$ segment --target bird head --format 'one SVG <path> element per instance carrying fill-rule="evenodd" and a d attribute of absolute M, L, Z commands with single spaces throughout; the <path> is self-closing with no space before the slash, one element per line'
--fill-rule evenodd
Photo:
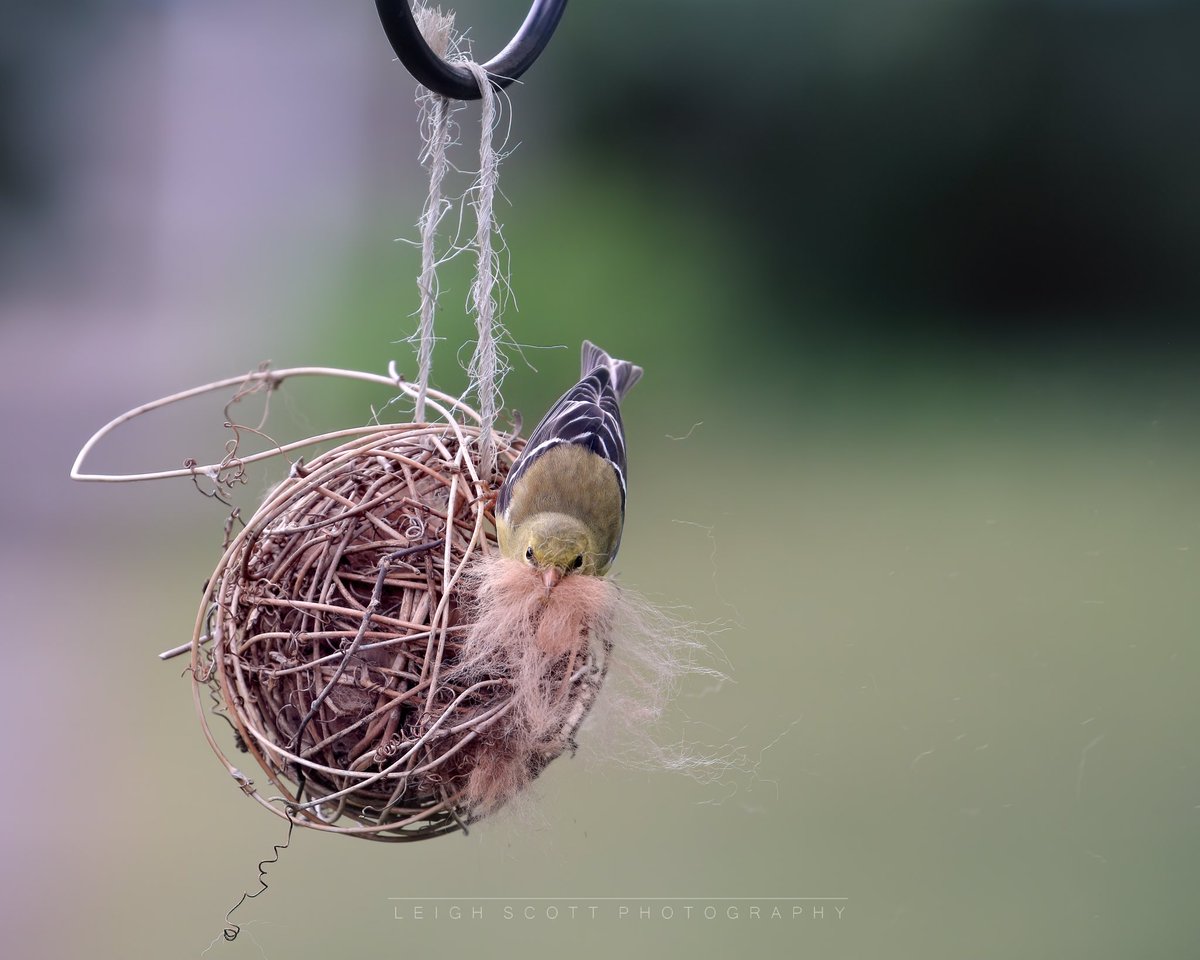
<path fill-rule="evenodd" d="M 530 518 L 522 527 L 522 554 L 525 560 L 537 570 L 544 584 L 547 595 L 565 576 L 575 573 L 597 575 L 602 557 L 597 550 L 593 536 L 583 522 L 571 516 L 555 513 L 543 513 Z"/>

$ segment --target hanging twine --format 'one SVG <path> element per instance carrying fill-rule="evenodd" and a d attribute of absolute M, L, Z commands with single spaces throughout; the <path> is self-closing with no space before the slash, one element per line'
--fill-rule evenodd
<path fill-rule="evenodd" d="M 479 174 L 474 190 L 477 227 L 475 241 L 477 259 L 476 276 L 471 291 L 478 340 L 469 371 L 477 394 L 482 421 L 481 448 L 482 469 L 487 475 L 492 472 L 495 462 L 494 426 L 499 388 L 499 326 L 496 320 L 496 302 L 493 293 L 499 266 L 498 256 L 493 246 L 493 232 L 497 229 L 493 212 L 493 202 L 499 176 L 499 157 L 492 142 L 496 123 L 496 91 L 483 67 L 471 60 L 463 64 L 475 77 L 480 89 L 482 103 Z"/>
<path fill-rule="evenodd" d="M 418 85 L 417 100 L 424 147 L 420 160 L 429 172 L 429 189 L 419 224 L 421 239 L 421 267 L 418 283 L 420 299 L 418 346 L 418 391 L 415 403 L 415 420 L 423 423 L 434 347 L 434 321 L 438 291 L 436 271 L 437 262 L 435 250 L 438 225 L 452 204 L 442 196 L 442 182 L 448 169 L 447 149 L 451 138 L 450 118 L 452 106 L 448 98 Z M 427 43 L 441 57 L 445 57 L 450 45 L 455 15 L 421 6 L 414 9 L 414 18 Z"/>
<path fill-rule="evenodd" d="M 470 388 L 475 393 L 482 421 L 480 437 L 481 469 L 486 476 L 494 470 L 496 458 L 494 428 L 505 364 L 498 344 L 503 331 L 498 319 L 499 305 L 495 290 L 501 267 L 493 236 L 500 233 L 494 214 L 494 200 L 498 185 L 501 154 L 494 145 L 494 134 L 498 124 L 497 91 L 483 67 L 459 53 L 452 32 L 454 15 L 424 7 L 414 10 L 418 27 L 434 52 L 470 70 L 480 87 L 482 108 L 478 176 L 469 191 L 477 225 L 472 245 L 476 258 L 476 275 L 471 287 L 470 301 L 477 334 L 476 346 L 468 369 Z M 419 86 L 417 99 L 424 142 L 422 161 L 429 171 L 429 189 L 420 222 L 422 258 L 418 286 L 421 299 L 418 338 L 418 385 L 415 420 L 423 421 L 434 346 L 436 301 L 439 292 L 436 271 L 440 261 L 436 253 L 437 227 L 453 203 L 443 196 L 443 180 L 450 166 L 446 153 L 453 138 L 451 116 L 459 103 Z M 464 249 L 452 242 L 447 260 Z"/>

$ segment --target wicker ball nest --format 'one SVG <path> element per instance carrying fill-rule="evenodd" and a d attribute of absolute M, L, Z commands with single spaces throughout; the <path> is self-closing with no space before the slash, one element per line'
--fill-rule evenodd
<path fill-rule="evenodd" d="M 540 736 L 535 748 L 507 754 L 519 712 L 512 709 L 513 679 L 501 663 L 493 671 L 461 670 L 465 637 L 472 621 L 471 561 L 495 553 L 490 498 L 519 451 L 500 437 L 493 475 L 481 477 L 477 428 L 453 422 L 386 426 L 322 454 L 277 486 L 224 552 L 206 588 L 192 645 L 193 690 L 207 740 L 244 791 L 269 809 L 304 826 L 385 841 L 421 840 L 453 831 L 490 812 L 467 791 L 471 772 L 484 762 L 519 765 L 522 783 L 538 775 L 547 763 L 573 747 L 575 733 L 594 701 L 607 666 L 606 643 L 586 643 L 582 652 L 550 663 L 545 678 L 570 699 L 560 727 Z M 209 724 L 210 699 L 235 729 L 237 746 L 254 756 L 275 789 L 263 792 L 227 756 Z"/>

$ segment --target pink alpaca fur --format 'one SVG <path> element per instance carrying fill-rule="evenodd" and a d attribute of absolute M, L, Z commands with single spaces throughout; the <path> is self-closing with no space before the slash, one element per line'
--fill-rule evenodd
<path fill-rule="evenodd" d="M 477 815 L 484 815 L 499 807 L 526 786 L 555 757 L 574 746 L 573 733 L 596 693 L 595 663 L 602 659 L 612 626 L 617 587 L 600 577 L 566 576 L 548 595 L 535 570 L 527 564 L 500 556 L 477 559 L 469 572 L 466 593 L 473 598 L 468 612 L 469 626 L 457 673 L 472 680 L 501 679 L 507 686 L 500 708 L 506 715 L 468 775 L 465 790 L 466 805 Z"/>
<path fill-rule="evenodd" d="M 566 576 L 547 594 L 542 580 L 529 564 L 496 556 L 476 559 L 468 570 L 462 594 L 471 598 L 460 620 L 469 624 L 454 675 L 455 681 L 490 681 L 489 692 L 480 699 L 477 710 L 502 712 L 503 720 L 488 727 L 484 749 L 473 751 L 473 763 L 464 773 L 463 800 L 474 820 L 495 811 L 523 790 L 556 757 L 575 748 L 575 735 L 606 677 L 611 677 L 609 694 L 589 740 L 590 752 L 636 768 L 675 770 L 706 782 L 742 765 L 740 758 L 702 753 L 682 740 L 660 745 L 656 727 L 684 677 L 700 677 L 719 684 L 726 678 L 715 668 L 699 627 L 677 618 L 609 579 L 582 575 Z"/>

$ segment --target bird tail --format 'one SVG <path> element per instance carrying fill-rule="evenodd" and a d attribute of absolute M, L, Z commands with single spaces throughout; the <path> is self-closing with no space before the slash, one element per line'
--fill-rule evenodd
<path fill-rule="evenodd" d="M 582 345 L 581 376 L 585 377 L 598 367 L 605 367 L 609 370 L 613 389 L 619 400 L 640 380 L 644 372 L 642 368 L 627 361 L 615 359 L 601 348 L 589 341 L 584 340 Z"/>

